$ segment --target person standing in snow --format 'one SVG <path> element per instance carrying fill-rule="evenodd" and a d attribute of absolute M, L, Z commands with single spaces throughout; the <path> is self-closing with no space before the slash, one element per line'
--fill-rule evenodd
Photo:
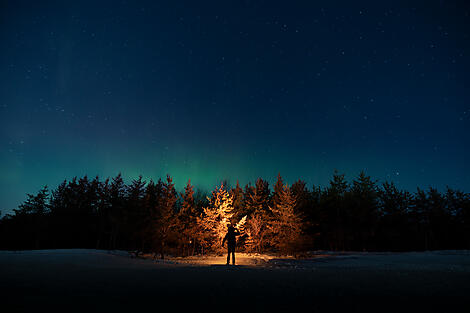
<path fill-rule="evenodd" d="M 230 253 L 232 253 L 232 264 L 235 265 L 235 252 L 236 240 L 236 236 L 240 235 L 239 231 L 234 228 L 231 224 L 228 224 L 228 230 L 223 240 L 222 245 L 223 247 L 226 241 L 227 241 L 228 254 L 227 257 L 227 265 L 231 264 L 230 263 Z"/>

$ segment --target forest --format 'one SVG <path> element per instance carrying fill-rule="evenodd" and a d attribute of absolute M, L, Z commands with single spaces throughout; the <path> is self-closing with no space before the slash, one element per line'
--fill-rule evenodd
<path fill-rule="evenodd" d="M 363 172 L 351 181 L 347 181 L 344 174 L 335 172 L 328 185 L 308 187 L 304 181 L 298 180 L 291 185 L 285 184 L 280 174 L 273 188 L 261 178 L 242 187 L 238 183 L 234 187 L 225 182 L 215 188 L 210 194 L 196 189 L 189 180 L 183 191 L 178 192 L 170 175 L 164 179 L 145 181 L 140 177 L 126 184 L 120 174 L 113 178 L 102 180 L 98 177 L 91 179 L 86 176 L 63 181 L 54 191 L 44 187 L 36 194 L 28 194 L 26 200 L 11 214 L 7 214 L 0 219 L 0 250 L 78 248 L 115 249 L 153 253 L 162 258 L 166 255 L 184 256 L 223 252 L 222 239 L 229 223 L 233 225 L 241 232 L 237 243 L 237 251 L 299 255 L 307 251 L 318 250 L 351 251 L 412 251 L 454 249 L 470 249 L 470 194 L 449 188 L 443 191 L 433 188 L 419 189 L 414 192 L 401 190 L 392 182 L 379 183 Z"/>

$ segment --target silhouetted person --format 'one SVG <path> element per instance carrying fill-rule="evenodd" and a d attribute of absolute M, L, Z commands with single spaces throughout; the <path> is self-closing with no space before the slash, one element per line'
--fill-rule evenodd
<path fill-rule="evenodd" d="M 231 264 L 230 263 L 230 253 L 232 253 L 232 262 L 234 266 L 235 264 L 235 256 L 236 236 L 240 235 L 239 231 L 235 229 L 232 225 L 228 224 L 228 230 L 223 240 L 222 246 L 224 246 L 226 240 L 227 242 L 228 253 L 227 258 L 227 265 Z"/>

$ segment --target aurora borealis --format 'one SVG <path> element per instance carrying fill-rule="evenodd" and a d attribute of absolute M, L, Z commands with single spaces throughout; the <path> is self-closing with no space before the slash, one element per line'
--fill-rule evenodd
<path fill-rule="evenodd" d="M 392 180 L 400 187 L 414 191 L 417 186 L 443 188 L 447 185 L 466 191 L 470 190 L 470 95 L 468 91 L 470 63 L 470 6 L 463 1 L 420 1 L 386 2 L 379 1 L 287 2 L 281 5 L 270 1 L 201 2 L 197 1 L 99 1 L 2 1 L 0 9 L 0 37 L 2 45 L 0 56 L 0 211 L 6 213 L 44 185 L 54 188 L 63 180 L 82 175 L 107 177 L 122 173 L 128 180 L 142 174 L 146 179 L 172 175 L 179 189 L 190 179 L 195 186 L 209 191 L 223 179 L 243 184 L 261 177 L 273 183 L 279 171 L 288 183 L 300 178 L 311 184 L 327 185 L 335 168 L 351 180 L 362 170 L 379 181 Z"/>

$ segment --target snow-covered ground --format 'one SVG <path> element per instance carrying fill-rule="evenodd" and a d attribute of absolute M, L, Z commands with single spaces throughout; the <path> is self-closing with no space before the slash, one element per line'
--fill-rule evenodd
<path fill-rule="evenodd" d="M 433 271 L 453 271 L 470 272 L 470 251 L 436 251 L 422 252 L 388 253 L 348 252 L 318 251 L 309 253 L 308 256 L 298 259 L 291 257 L 282 257 L 272 254 L 260 254 L 236 253 L 237 265 L 275 268 L 296 269 L 340 268 L 364 268 L 380 270 L 409 270 L 424 271 L 428 270 Z M 172 261 L 179 264 L 196 265 L 226 265 L 226 255 L 220 256 L 215 256 L 201 256 L 178 258 L 167 258 Z"/>
<path fill-rule="evenodd" d="M 291 312 L 306 306 L 308 311 L 326 312 L 331 311 L 360 312 L 470 312 L 470 251 L 445 251 L 398 253 L 342 253 L 323 251 L 313 252 L 305 259 L 281 258 L 274 255 L 237 254 L 237 266 L 225 266 L 226 256 L 212 256 L 153 260 L 149 258 L 131 258 L 126 251 L 76 250 L 0 251 L 0 312 L 131 312 L 166 311 L 165 306 L 171 306 L 172 311 L 185 311 L 204 312 L 224 311 Z"/>

